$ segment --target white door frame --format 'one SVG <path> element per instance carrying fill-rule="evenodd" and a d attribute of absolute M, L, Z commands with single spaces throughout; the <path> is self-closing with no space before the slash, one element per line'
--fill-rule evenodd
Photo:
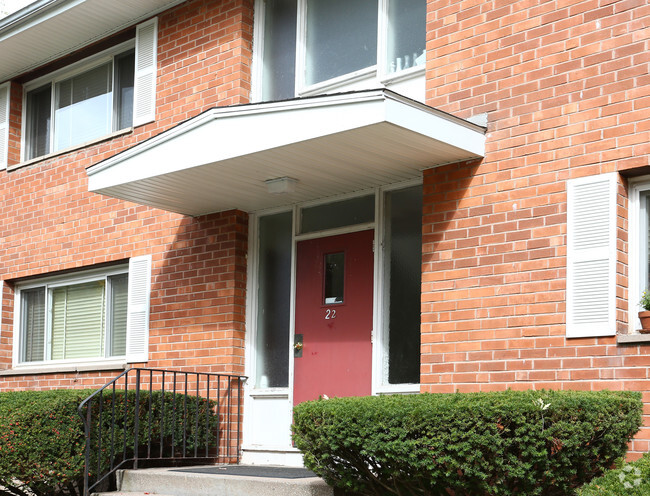
<path fill-rule="evenodd" d="M 246 329 L 245 372 L 249 378 L 245 387 L 244 420 L 243 427 L 242 464 L 275 464 L 291 466 L 302 466 L 302 457 L 297 449 L 292 447 L 289 433 L 293 404 L 293 380 L 294 376 L 293 339 L 295 327 L 296 248 L 299 241 L 373 229 L 375 233 L 373 299 L 372 366 L 372 394 L 389 393 L 408 393 L 419 392 L 419 385 L 388 385 L 384 383 L 385 358 L 384 354 L 385 344 L 383 315 L 386 298 L 383 291 L 384 237 L 384 224 L 383 197 L 385 192 L 421 184 L 421 180 L 409 181 L 355 193 L 297 204 L 287 208 L 278 208 L 250 214 L 248 251 Z M 292 237 L 289 333 L 289 369 L 288 388 L 255 389 L 256 361 L 258 264 L 259 260 L 258 245 L 258 221 L 259 217 L 292 211 Z M 375 217 L 373 222 L 305 234 L 298 234 L 300 209 L 367 195 L 374 194 L 375 204 Z M 254 437 L 262 418 L 269 429 L 284 430 L 282 426 L 286 424 L 286 433 L 278 434 L 276 443 L 256 443 Z"/>

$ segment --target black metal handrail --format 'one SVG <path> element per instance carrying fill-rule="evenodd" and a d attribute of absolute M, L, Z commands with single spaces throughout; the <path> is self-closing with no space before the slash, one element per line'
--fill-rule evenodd
<path fill-rule="evenodd" d="M 84 496 L 89 496 L 91 491 L 102 484 L 106 486 L 117 469 L 129 467 L 138 468 L 138 462 L 145 461 L 172 465 L 180 462 L 203 463 L 220 462 L 235 463 L 239 461 L 242 404 L 242 386 L 247 377 L 234 375 L 200 372 L 173 371 L 149 368 L 131 368 L 123 372 L 85 399 L 77 409 L 85 428 L 85 453 Z"/>

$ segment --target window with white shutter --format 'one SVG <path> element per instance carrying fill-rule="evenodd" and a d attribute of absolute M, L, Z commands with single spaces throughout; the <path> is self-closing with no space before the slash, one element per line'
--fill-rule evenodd
<path fill-rule="evenodd" d="M 8 152 L 9 130 L 10 91 L 10 83 L 6 83 L 1 85 L 0 86 L 0 169 L 6 169 L 8 162 Z"/>
<path fill-rule="evenodd" d="M 51 277 L 28 283 L 17 285 L 16 321 L 18 326 L 15 353 L 16 363 L 33 365 L 56 362 L 76 362 L 92 360 L 121 358 L 130 361 L 142 362 L 147 360 L 148 340 L 149 298 L 151 270 L 151 256 L 131 258 L 128 267 L 124 265 L 103 269 L 82 271 L 71 275 Z"/>
<path fill-rule="evenodd" d="M 134 104 L 133 125 L 138 126 L 155 120 L 155 111 L 157 60 L 157 32 L 158 28 L 157 17 L 150 20 L 137 26 L 136 31 L 135 83 L 134 94 Z"/>
<path fill-rule="evenodd" d="M 612 173 L 574 179 L 567 181 L 567 310 L 566 337 L 581 337 L 610 336 L 616 334 L 616 213 L 617 173 Z"/>
<path fill-rule="evenodd" d="M 136 26 L 136 39 L 129 40 L 44 76 L 25 83 L 23 119 L 24 129 L 22 160 L 30 160 L 50 154 L 84 146 L 110 135 L 154 120 L 155 114 L 157 47 L 157 19 L 155 18 Z M 4 148 L 2 139 L 7 133 L 3 131 L 3 84 L 0 88 L 0 168 L 6 161 L 6 142 Z"/>

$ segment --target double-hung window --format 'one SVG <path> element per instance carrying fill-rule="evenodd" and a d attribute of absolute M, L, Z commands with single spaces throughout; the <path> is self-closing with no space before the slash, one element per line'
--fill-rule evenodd
<path fill-rule="evenodd" d="M 69 362 L 108 359 L 133 355 L 133 359 L 146 360 L 146 339 L 148 324 L 148 311 L 150 268 L 150 257 L 136 257 L 129 264 L 106 269 L 86 271 L 69 276 L 54 277 L 17 285 L 17 299 L 18 335 L 16 352 L 17 364 L 33 364 L 51 362 Z"/>
<path fill-rule="evenodd" d="M 63 76 L 26 92 L 26 159 L 31 159 L 100 138 L 120 129 L 131 127 L 133 120 L 134 65 L 135 59 L 134 49 L 130 49 L 102 61 L 90 67 L 85 67 L 77 74 Z"/>
<path fill-rule="evenodd" d="M 258 28 L 259 51 L 257 56 L 261 58 L 261 99 L 266 100 L 280 100 L 369 76 L 375 76 L 381 81 L 410 74 L 425 66 L 426 0 L 259 0 L 257 12 L 263 12 Z"/>
<path fill-rule="evenodd" d="M 23 160 L 28 160 L 74 147 L 108 136 L 114 132 L 152 121 L 154 117 L 156 70 L 157 20 L 153 19 L 136 27 L 136 40 L 127 42 L 25 85 L 24 112 L 24 137 Z"/>

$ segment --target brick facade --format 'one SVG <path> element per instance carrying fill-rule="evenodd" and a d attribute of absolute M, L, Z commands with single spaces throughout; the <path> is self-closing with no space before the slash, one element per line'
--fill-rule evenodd
<path fill-rule="evenodd" d="M 616 344 L 616 338 L 566 339 L 566 179 L 620 170 L 623 176 L 647 172 L 650 161 L 650 128 L 647 109 L 650 104 L 650 7 L 642 1 L 515 2 L 429 1 L 427 32 L 427 104 L 465 118 L 486 112 L 489 120 L 485 160 L 447 166 L 425 172 L 422 356 L 422 390 L 436 392 L 542 388 L 640 390 L 650 404 L 650 346 L 643 344 Z M 617 319 L 619 333 L 627 333 L 628 265 L 627 182 L 622 176 L 619 186 L 618 218 Z M 632 442 L 632 451 L 641 452 L 649 450 L 650 428 L 646 427 Z M 650 426 L 650 409 L 646 410 L 645 426 Z"/>
<path fill-rule="evenodd" d="M 3 280 L 2 325 L 0 332 L 0 368 L 11 368 L 13 337 L 13 287 L 16 280 L 121 261 L 143 254 L 153 255 L 149 353 L 148 366 L 244 374 L 244 334 L 248 217 L 244 212 L 232 211 L 191 218 L 94 194 L 88 192 L 86 168 L 214 106 L 248 103 L 252 41 L 252 1 L 217 2 L 193 0 L 159 15 L 157 110 L 156 122 L 136 128 L 132 133 L 3 173 L 3 203 L 0 211 L 3 243 L 0 259 Z M 48 374 L 4 377 L 0 380 L 0 390 L 63 387 L 91 387 L 104 384 L 115 371 L 101 373 Z M 13 82 L 11 94 L 10 166 L 19 162 L 20 146 L 22 87 Z"/>
<path fill-rule="evenodd" d="M 488 114 L 486 159 L 438 167 L 424 172 L 421 391 L 440 392 L 543 388 L 582 389 L 621 389 L 643 391 L 646 406 L 645 426 L 631 445 L 633 456 L 650 449 L 650 344 L 617 344 L 615 338 L 566 338 L 567 179 L 619 170 L 617 320 L 620 334 L 628 330 L 628 177 L 650 171 L 650 8 L 644 0 L 546 2 L 522 1 L 428 0 L 426 104 L 463 118 Z M 0 276 L 3 280 L 0 337 L 0 370 L 12 367 L 14 283 L 31 277 L 122 261 L 145 253 L 153 256 L 149 354 L 148 366 L 244 373 L 248 217 L 245 212 L 231 211 L 192 218 L 89 193 L 86 168 L 214 107 L 249 103 L 252 76 L 253 0 L 190 0 L 159 15 L 156 120 L 123 135 L 2 173 Z M 98 372 L 8 376 L 0 378 L 0 390 L 100 386 L 116 372 Z M 21 120 L 24 77 L 12 82 L 9 145 L 9 167 L 20 162 Z"/>

